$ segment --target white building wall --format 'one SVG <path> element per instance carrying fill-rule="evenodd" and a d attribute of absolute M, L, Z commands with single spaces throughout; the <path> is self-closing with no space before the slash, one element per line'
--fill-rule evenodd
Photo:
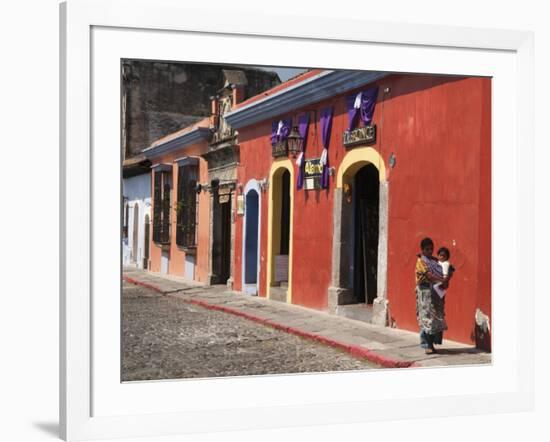
<path fill-rule="evenodd" d="M 151 207 L 151 174 L 150 173 L 123 179 L 123 195 L 129 207 L 128 214 L 128 235 L 127 239 L 123 239 L 123 265 L 128 266 L 134 266 L 140 268 L 144 268 L 145 236 L 145 217 L 149 214 L 149 221 L 152 222 Z M 132 250 L 134 243 L 134 208 L 136 204 L 138 208 L 137 249 L 135 255 L 135 260 L 132 260 Z M 152 227 L 150 224 L 149 230 L 150 236 L 152 233 Z"/>

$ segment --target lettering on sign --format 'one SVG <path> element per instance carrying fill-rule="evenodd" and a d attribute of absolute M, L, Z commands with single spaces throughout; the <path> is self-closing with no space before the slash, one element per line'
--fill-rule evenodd
<path fill-rule="evenodd" d="M 323 171 L 323 166 L 319 157 L 314 159 L 309 159 L 305 160 L 304 167 L 304 189 L 308 190 L 321 189 L 321 178 Z"/>
<path fill-rule="evenodd" d="M 376 125 L 371 125 L 362 127 L 349 131 L 345 131 L 343 134 L 343 143 L 345 147 L 352 147 L 358 145 L 370 145 L 375 144 L 376 140 Z"/>
<path fill-rule="evenodd" d="M 226 195 L 219 195 L 219 202 L 220 204 L 229 202 L 230 196 L 229 194 L 224 194 Z"/>

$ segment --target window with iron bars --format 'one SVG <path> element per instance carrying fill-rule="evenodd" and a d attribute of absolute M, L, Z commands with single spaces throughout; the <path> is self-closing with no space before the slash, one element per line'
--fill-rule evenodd
<path fill-rule="evenodd" d="M 170 206 L 171 184 L 171 174 L 168 172 L 154 172 L 154 197 L 153 202 L 154 206 L 153 215 L 153 241 L 160 244 L 170 244 Z"/>
<path fill-rule="evenodd" d="M 198 176 L 198 167 L 196 164 L 180 165 L 178 171 L 177 202 L 176 213 L 177 213 L 176 226 L 176 244 L 182 247 L 196 247 L 197 242 L 196 238 L 197 212 L 197 198 L 196 187 Z"/>

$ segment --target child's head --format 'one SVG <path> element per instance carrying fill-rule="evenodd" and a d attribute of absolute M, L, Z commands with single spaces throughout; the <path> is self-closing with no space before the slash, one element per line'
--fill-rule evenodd
<path fill-rule="evenodd" d="M 437 253 L 438 260 L 441 261 L 448 261 L 450 257 L 450 253 L 449 249 L 445 247 L 440 247 Z"/>
<path fill-rule="evenodd" d="M 434 244 L 432 239 L 428 237 L 425 238 L 421 240 L 420 246 L 422 253 L 425 256 L 432 256 L 434 247 Z"/>

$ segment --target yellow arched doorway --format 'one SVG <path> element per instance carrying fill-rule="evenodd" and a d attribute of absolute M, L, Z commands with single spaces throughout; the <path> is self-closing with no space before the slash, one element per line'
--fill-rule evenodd
<path fill-rule="evenodd" d="M 386 179 L 386 167 L 383 159 L 374 148 L 365 146 L 352 149 L 344 157 L 338 169 L 334 193 L 333 220 L 332 284 L 328 292 L 329 309 L 335 313 L 355 315 L 360 311 L 366 321 L 380 324 L 385 321 L 386 292 L 388 187 Z M 354 311 L 354 306 L 361 307 Z"/>
<path fill-rule="evenodd" d="M 365 165 L 371 164 L 375 166 L 379 173 L 379 182 L 386 182 L 386 167 L 383 159 L 375 149 L 371 147 L 359 147 L 348 152 L 343 159 L 338 170 L 337 179 L 337 188 L 342 188 L 343 184 L 346 183 L 350 184 L 350 180 L 354 177 L 356 172 Z"/>
<path fill-rule="evenodd" d="M 290 159 L 278 159 L 273 162 L 270 170 L 269 179 L 268 222 L 268 243 L 266 296 L 271 299 L 275 299 L 292 303 L 292 297 L 293 218 L 294 192 L 294 167 Z"/>

